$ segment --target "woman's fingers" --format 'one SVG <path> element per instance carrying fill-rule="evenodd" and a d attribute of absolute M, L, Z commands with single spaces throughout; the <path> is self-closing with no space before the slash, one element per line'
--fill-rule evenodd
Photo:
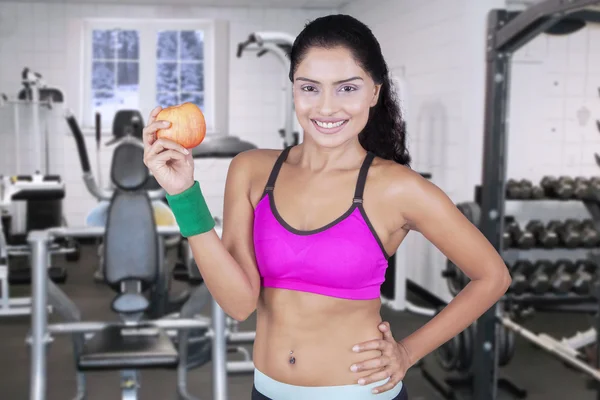
<path fill-rule="evenodd" d="M 164 129 L 170 127 L 170 122 L 166 121 L 154 121 L 146 126 L 143 130 L 143 142 L 146 149 L 150 146 L 153 145 L 156 140 L 156 132 L 160 129 Z"/>
<path fill-rule="evenodd" d="M 144 163 L 148 166 L 152 161 L 157 159 L 161 160 L 164 158 L 158 158 L 158 156 L 168 151 L 172 151 L 178 153 L 185 159 L 190 154 L 189 150 L 184 147 L 173 141 L 161 138 L 157 140 L 149 147 L 145 153 L 144 159 Z"/>
<path fill-rule="evenodd" d="M 156 106 L 151 112 L 149 116 L 148 125 L 154 122 L 157 116 L 160 112 L 162 109 L 162 107 L 160 106 Z"/>
<path fill-rule="evenodd" d="M 165 164 L 169 161 L 173 160 L 184 161 L 182 162 L 187 162 L 186 157 L 184 154 L 175 150 L 166 150 L 155 156 L 153 160 L 160 165 Z"/>

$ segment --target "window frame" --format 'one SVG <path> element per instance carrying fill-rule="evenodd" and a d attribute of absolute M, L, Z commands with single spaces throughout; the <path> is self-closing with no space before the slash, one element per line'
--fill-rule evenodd
<path fill-rule="evenodd" d="M 176 19 L 142 19 L 95 18 L 83 20 L 82 31 L 80 105 L 79 113 L 84 129 L 89 130 L 93 129 L 95 123 L 93 114 L 91 81 L 92 77 L 92 57 L 93 53 L 92 31 L 98 29 L 104 30 L 117 29 L 138 31 L 139 37 L 138 73 L 139 79 L 139 89 L 138 94 L 140 99 L 139 108 L 146 123 L 150 112 L 157 105 L 156 100 L 157 56 L 156 52 L 158 31 L 169 30 L 202 30 L 204 37 L 204 54 L 203 58 L 204 76 L 204 112 L 207 124 L 207 135 L 226 134 L 228 99 L 227 93 L 228 87 L 223 91 L 222 86 L 228 82 L 229 78 L 228 60 L 229 56 L 229 48 L 228 25 L 226 21 L 199 19 L 188 20 Z M 112 127 L 106 127 L 102 130 L 104 135 L 112 135 Z M 218 62 L 219 68 L 215 68 Z M 217 93 L 216 87 L 220 89 Z"/>

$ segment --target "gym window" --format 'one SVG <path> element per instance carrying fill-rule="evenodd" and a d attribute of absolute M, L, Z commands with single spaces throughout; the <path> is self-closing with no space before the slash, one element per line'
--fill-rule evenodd
<path fill-rule="evenodd" d="M 219 130 L 219 121 L 223 119 L 217 111 L 229 105 L 216 105 L 224 102 L 225 97 L 217 93 L 215 81 L 227 79 L 228 69 L 214 66 L 214 60 L 221 60 L 224 55 L 216 54 L 217 50 L 227 56 L 228 42 L 226 27 L 222 22 L 199 20 L 190 21 L 158 20 L 133 21 L 127 20 L 94 20 L 84 22 L 83 80 L 81 113 L 84 127 L 91 128 L 95 125 L 95 112 L 101 112 L 103 132 L 110 131 L 115 112 L 120 109 L 139 109 L 145 119 L 156 105 L 164 107 L 185 102 L 193 102 L 202 109 L 206 117 L 208 134 L 213 134 Z"/>

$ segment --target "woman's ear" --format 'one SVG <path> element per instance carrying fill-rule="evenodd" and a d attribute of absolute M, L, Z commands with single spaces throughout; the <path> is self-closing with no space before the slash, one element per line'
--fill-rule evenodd
<path fill-rule="evenodd" d="M 373 97 L 371 102 L 370 107 L 374 107 L 377 104 L 378 100 L 381 90 L 381 84 L 377 85 L 376 86 L 375 84 Z"/>

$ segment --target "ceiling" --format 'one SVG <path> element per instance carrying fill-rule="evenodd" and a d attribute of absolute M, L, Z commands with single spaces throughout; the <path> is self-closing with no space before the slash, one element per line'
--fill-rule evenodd
<path fill-rule="evenodd" d="M 174 5 L 217 7 L 241 7 L 264 8 L 271 7 L 276 8 L 329 9 L 335 9 L 357 0 L 20 0 L 20 2 L 55 3 L 94 4 L 135 4 Z M 8 0 L 0 0 L 1 2 Z"/>

